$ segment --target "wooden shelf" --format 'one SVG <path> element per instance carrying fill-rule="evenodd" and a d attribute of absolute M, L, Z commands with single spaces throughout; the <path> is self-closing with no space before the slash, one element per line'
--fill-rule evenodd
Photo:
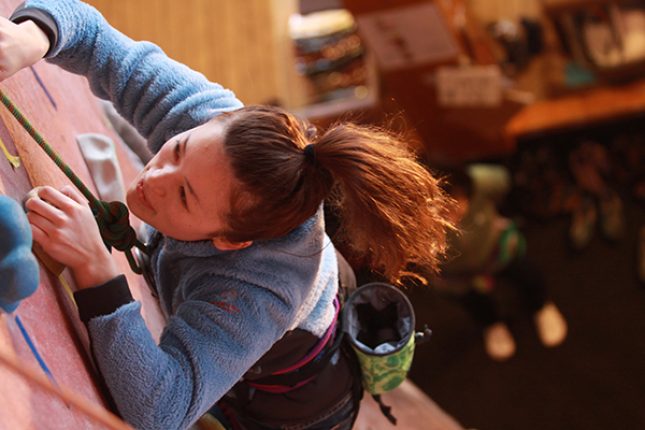
<path fill-rule="evenodd" d="M 645 79 L 618 86 L 604 86 L 591 89 L 579 94 L 563 97 L 551 100 L 538 101 L 522 109 L 509 120 L 505 127 L 504 132 L 505 138 L 514 143 L 520 138 L 535 135 L 588 126 L 596 123 L 632 117 L 645 113 Z"/>

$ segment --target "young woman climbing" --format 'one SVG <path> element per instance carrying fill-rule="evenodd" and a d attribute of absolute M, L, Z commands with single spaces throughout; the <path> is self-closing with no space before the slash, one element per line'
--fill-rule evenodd
<path fill-rule="evenodd" d="M 112 102 L 120 113 L 140 131 L 156 154 L 127 189 L 127 204 L 132 213 L 149 225 L 147 269 L 168 321 L 157 344 L 146 327 L 140 309 L 104 245 L 85 199 L 75 189 L 43 187 L 26 205 L 34 239 L 50 254 L 69 267 L 75 278 L 77 307 L 90 335 L 93 354 L 121 417 L 139 429 L 187 428 L 218 402 L 238 428 L 351 428 L 357 413 L 361 390 L 352 357 L 336 349 L 339 280 L 346 267 L 324 229 L 323 201 L 337 208 L 342 224 L 337 239 L 357 253 L 368 255 L 371 266 L 395 284 L 405 274 L 410 262 L 433 269 L 445 246 L 444 230 L 450 226 L 443 213 L 448 202 L 431 173 L 418 164 L 403 142 L 387 132 L 342 123 L 319 135 L 307 124 L 278 107 L 244 106 L 232 93 L 168 57 L 151 42 L 135 42 L 112 28 L 93 7 L 74 0 L 29 0 L 0 24 L 0 79 L 44 58 L 68 71 L 86 76 L 95 94 Z"/>

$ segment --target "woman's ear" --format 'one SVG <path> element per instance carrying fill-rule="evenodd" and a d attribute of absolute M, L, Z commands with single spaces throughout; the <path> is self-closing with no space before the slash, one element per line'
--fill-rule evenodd
<path fill-rule="evenodd" d="M 217 236 L 211 239 L 213 246 L 222 251 L 230 251 L 243 249 L 248 247 L 252 245 L 253 241 L 236 242 L 230 241 L 222 236 Z"/>

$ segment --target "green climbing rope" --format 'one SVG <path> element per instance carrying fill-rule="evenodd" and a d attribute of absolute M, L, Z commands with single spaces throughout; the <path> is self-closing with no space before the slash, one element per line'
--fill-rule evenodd
<path fill-rule="evenodd" d="M 102 239 L 108 247 L 113 247 L 118 250 L 124 252 L 131 268 L 136 273 L 141 274 L 142 270 L 137 263 L 130 248 L 136 247 L 146 253 L 146 246 L 137 239 L 134 229 L 129 225 L 129 212 L 125 204 L 119 201 L 107 202 L 97 199 L 93 194 L 35 129 L 10 99 L 0 89 L 0 100 L 18 122 L 87 199 L 97 221 Z"/>

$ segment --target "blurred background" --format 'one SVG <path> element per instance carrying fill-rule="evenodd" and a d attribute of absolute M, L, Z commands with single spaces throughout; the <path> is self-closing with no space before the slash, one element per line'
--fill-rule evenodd
<path fill-rule="evenodd" d="M 246 104 L 265 103 L 283 106 L 323 127 L 339 120 L 384 125 L 404 134 L 423 162 L 451 182 L 454 172 L 467 172 L 477 191 L 487 192 L 495 218 L 514 225 L 526 246 L 526 255 L 543 281 L 548 303 L 554 305 L 562 319 L 550 322 L 566 332 L 553 344 L 545 343 L 536 314 L 523 305 L 520 285 L 496 281 L 499 269 L 460 272 L 461 288 L 431 277 L 428 287 L 412 281 L 406 290 L 415 307 L 419 329 L 425 322 L 435 331 L 431 342 L 418 348 L 410 378 L 431 398 L 465 427 L 481 429 L 645 429 L 645 167 L 645 4 L 639 0 L 189 0 L 134 0 L 124 1 L 90 0 L 114 26 L 134 38 L 152 40 L 175 58 L 229 88 Z M 507 337 L 494 339 L 463 299 L 468 290 L 486 298 L 494 307 Z M 471 194 L 471 221 L 477 224 L 483 215 Z M 352 261 L 363 283 L 379 277 L 361 270 L 359 261 Z"/>

